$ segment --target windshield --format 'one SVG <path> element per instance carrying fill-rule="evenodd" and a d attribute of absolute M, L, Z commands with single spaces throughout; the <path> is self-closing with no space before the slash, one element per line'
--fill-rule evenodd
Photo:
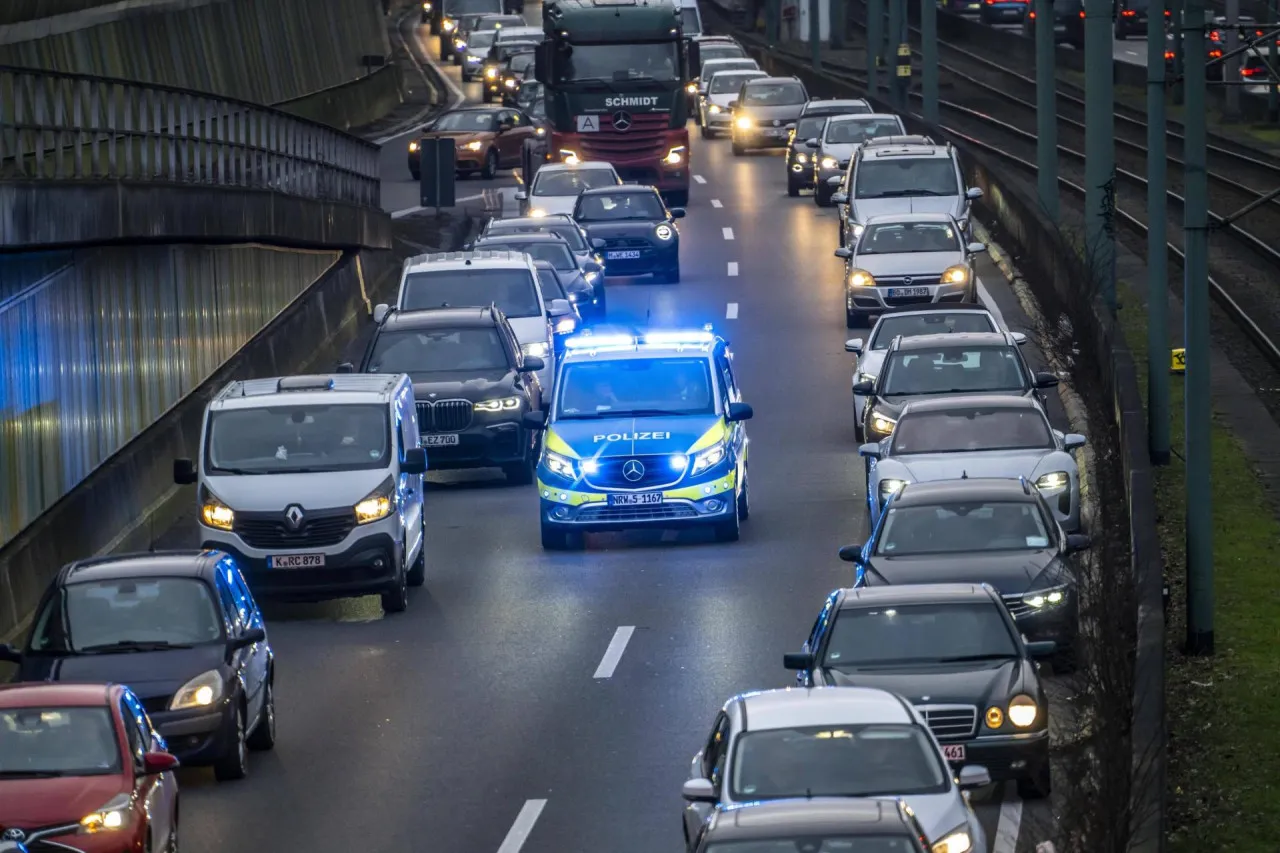
<path fill-rule="evenodd" d="M 550 262 L 556 270 L 569 270 L 576 269 L 576 263 L 567 245 L 559 242 L 523 242 L 513 239 L 508 242 L 483 240 L 474 245 L 477 251 L 506 251 L 517 252 L 529 255 L 536 261 Z"/>
<path fill-rule="evenodd" d="M 835 144 L 861 144 L 871 139 L 904 134 L 905 129 L 897 119 L 858 118 L 842 119 L 833 119 L 828 122 L 824 141 Z"/>
<path fill-rule="evenodd" d="M 1024 391 L 1028 385 L 1017 352 L 1008 346 L 987 347 L 943 347 L 896 352 L 888 359 L 879 393 L 884 396 L 1011 391 Z"/>
<path fill-rule="evenodd" d="M 549 302 L 555 299 L 564 299 L 568 298 L 554 270 L 539 267 L 537 271 L 539 283 L 544 300 Z"/>
<path fill-rule="evenodd" d="M 712 843 L 706 849 L 706 853 L 917 853 L 921 849 L 910 835 L 904 834 L 895 836 L 887 835 L 825 836 L 801 835 L 796 834 L 785 838 L 718 843 Z"/>
<path fill-rule="evenodd" d="M 875 553 L 880 556 L 897 557 L 941 554 L 1041 550 L 1051 547 L 1050 529 L 1036 504 L 1029 502 L 982 502 L 908 506 L 890 506 L 883 528 L 877 540 Z"/>
<path fill-rule="evenodd" d="M 681 21 L 683 34 L 687 36 L 697 35 L 701 33 L 701 26 L 699 16 L 696 7 L 685 7 L 681 9 Z"/>
<path fill-rule="evenodd" d="M 802 86 L 794 82 L 784 82 L 780 83 L 754 83 L 746 88 L 743 93 L 743 103 L 750 106 L 765 107 L 804 104 L 807 100 L 807 96 Z"/>
<path fill-rule="evenodd" d="M 535 59 L 534 54 L 530 53 L 521 53 L 511 57 L 508 66 L 510 71 L 515 74 L 522 74 L 532 67 Z"/>
<path fill-rule="evenodd" d="M 595 168 L 591 169 L 575 169 L 569 170 L 539 171 L 534 180 L 531 190 L 533 196 L 578 196 L 583 190 L 621 185 L 621 181 L 612 169 Z"/>
<path fill-rule="evenodd" d="M 939 603 L 878 608 L 848 608 L 838 611 L 821 665 L 834 668 L 891 667 L 896 664 L 941 662 L 956 659 L 979 660 L 1017 657 L 1019 653 L 1001 612 L 994 603 Z"/>
<path fill-rule="evenodd" d="M 580 197 L 574 217 L 580 221 L 610 221 L 629 220 L 656 221 L 666 219 L 667 215 L 662 202 L 655 191 L 645 192 L 637 192 L 633 191 L 613 194 L 596 194 Z"/>
<path fill-rule="evenodd" d="M 542 102 L 543 89 L 542 84 L 535 81 L 526 80 L 521 86 L 517 94 L 517 106 L 536 115 L 545 115 L 545 106 Z"/>
<path fill-rule="evenodd" d="M 989 313 L 974 312 L 911 314 L 901 316 L 883 315 L 877 327 L 870 346 L 871 350 L 886 350 L 896 336 L 914 336 L 949 333 L 985 333 L 998 331 Z"/>
<path fill-rule="evenodd" d="M 520 234 L 549 233 L 558 235 L 565 240 L 572 252 L 584 251 L 587 247 L 581 233 L 575 225 L 566 222 L 553 225 L 549 224 L 533 226 L 497 227 L 492 227 L 484 234 L 485 238 L 503 237 Z"/>
<path fill-rule="evenodd" d="M 468 110 L 449 113 L 441 117 L 427 129 L 432 132 L 471 132 L 475 133 L 496 132 L 498 117 L 497 111 L 475 110 Z"/>
<path fill-rule="evenodd" d="M 530 43 L 518 41 L 514 41 L 510 43 L 504 43 L 496 48 L 496 59 L 499 64 L 504 63 L 508 63 L 518 56 L 526 54 L 532 56 L 534 46 Z"/>
<path fill-rule="evenodd" d="M 960 196 L 954 162 L 948 158 L 897 158 L 885 160 L 864 160 L 857 169 L 855 198 L 872 198 L 922 196 Z"/>
<path fill-rule="evenodd" d="M 826 116 L 808 116 L 798 119 L 795 131 L 795 139 L 799 141 L 803 141 L 817 137 L 821 134 L 823 127 L 827 120 Z"/>
<path fill-rule="evenodd" d="M 976 409 L 908 413 L 901 418 L 893 434 L 892 455 L 943 453 L 959 453 L 1014 450 L 1054 450 L 1056 444 L 1043 414 L 1036 408 L 1012 408 Z"/>
<path fill-rule="evenodd" d="M 465 328 L 461 329 L 427 329 L 384 332 L 378 336 L 366 370 L 370 373 L 398 374 L 403 373 L 414 375 L 438 372 L 507 370 L 509 366 L 508 356 L 497 330 L 492 328 Z"/>
<path fill-rule="evenodd" d="M 389 458 L 390 430 L 387 409 L 381 405 L 357 404 L 328 405 L 281 405 L 268 408 L 230 409 L 211 414 L 208 427 L 207 466 L 210 474 L 266 474 L 332 472 L 385 468 Z"/>
<path fill-rule="evenodd" d="M 914 223 L 885 223 L 869 225 L 864 231 L 857 248 L 858 255 L 942 252 L 955 253 L 961 251 L 958 232 L 948 222 L 918 222 Z"/>
<path fill-rule="evenodd" d="M 712 76 L 708 89 L 708 94 L 735 94 L 739 92 L 744 84 L 749 80 L 759 79 L 768 76 L 763 72 L 747 74 L 740 73 L 728 74 L 722 74 L 718 73 Z"/>
<path fill-rule="evenodd" d="M 114 720 L 106 707 L 33 707 L 0 710 L 0 779 L 47 776 L 90 776 L 115 774 L 121 771 L 121 753 Z"/>
<path fill-rule="evenodd" d="M 50 599 L 37 622 L 30 647 L 35 652 L 92 653 L 99 650 L 117 652 L 120 645 L 181 646 L 219 642 L 223 637 L 223 624 L 209 588 L 203 581 L 193 578 L 151 578 L 143 577 L 70 584 Z"/>
<path fill-rule="evenodd" d="M 664 358 L 566 363 L 558 380 L 558 416 L 563 419 L 578 419 L 604 417 L 627 417 L 633 413 L 683 415 L 713 414 L 715 410 L 713 388 L 707 363 L 703 358 Z"/>
<path fill-rule="evenodd" d="M 702 46 L 699 51 L 699 61 L 703 63 L 710 61 L 726 59 L 745 58 L 746 54 L 744 49 L 735 45 Z"/>
<path fill-rule="evenodd" d="M 479 30 L 474 32 L 468 36 L 467 41 L 468 47 L 472 49 L 483 49 L 487 50 L 492 44 L 497 34 L 496 30 L 488 29 L 490 30 Z"/>
<path fill-rule="evenodd" d="M 760 70 L 758 63 L 748 58 L 740 58 L 738 59 L 704 60 L 700 76 L 704 80 L 709 80 L 719 74 L 732 71 L 739 71 Z M 762 72 L 758 75 L 763 77 L 768 75 Z"/>
<path fill-rule="evenodd" d="M 872 724 L 773 729 L 744 732 L 736 741 L 732 772 L 732 796 L 738 801 L 804 797 L 843 796 L 860 797 L 943 793 L 949 789 L 948 774 L 927 734 L 915 726 L 904 724 Z"/>
<path fill-rule="evenodd" d="M 570 55 L 560 54 L 555 65 L 557 81 L 562 83 L 580 81 L 625 81 L 635 79 L 650 79 L 662 81 L 674 81 L 679 79 L 681 62 L 676 41 L 637 44 L 573 44 Z"/>
<path fill-rule="evenodd" d="M 409 274 L 403 285 L 400 309 L 405 311 L 452 307 L 487 307 L 494 304 L 510 318 L 536 317 L 543 313 L 529 272 L 524 269 L 460 269 Z"/>

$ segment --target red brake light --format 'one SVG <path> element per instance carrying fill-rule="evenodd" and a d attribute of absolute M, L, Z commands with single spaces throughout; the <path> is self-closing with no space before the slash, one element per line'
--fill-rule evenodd
<path fill-rule="evenodd" d="M 1209 52 L 1209 58 L 1221 58 L 1223 54 L 1221 50 L 1213 50 Z"/>
<path fill-rule="evenodd" d="M 1029 11 L 1028 14 L 1029 18 L 1034 19 L 1035 19 L 1036 15 L 1034 11 Z"/>
<path fill-rule="evenodd" d="M 1240 71 L 1243 76 L 1248 76 L 1250 77 L 1261 73 L 1263 69 L 1255 67 L 1253 68 L 1245 68 Z"/>
<path fill-rule="evenodd" d="M 1122 15 L 1126 17 L 1132 17 L 1136 16 L 1136 12 L 1133 10 L 1123 10 Z"/>
<path fill-rule="evenodd" d="M 1212 41 L 1216 41 L 1220 40 L 1220 35 L 1219 31 L 1211 31 L 1208 38 Z"/>
<path fill-rule="evenodd" d="M 1169 10 L 1165 10 L 1164 15 L 1167 18 L 1171 17 L 1171 13 Z"/>
<path fill-rule="evenodd" d="M 1079 17 L 1082 19 L 1086 18 L 1085 17 L 1085 13 L 1083 10 L 1079 12 Z"/>
<path fill-rule="evenodd" d="M 1174 51 L 1166 51 L 1164 55 L 1166 60 L 1171 60 L 1175 58 L 1175 54 Z"/>

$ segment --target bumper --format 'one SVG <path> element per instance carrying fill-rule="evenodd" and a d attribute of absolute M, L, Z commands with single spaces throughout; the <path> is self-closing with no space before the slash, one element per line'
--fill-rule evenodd
<path fill-rule="evenodd" d="M 223 700 L 216 709 L 196 709 L 156 712 L 150 715 L 152 721 L 174 755 L 186 766 L 201 766 L 211 764 L 226 754 L 232 744 L 234 719 L 231 715 L 232 702 Z"/>
<path fill-rule="evenodd" d="M 638 249 L 603 250 L 607 275 L 612 276 L 625 276 L 640 275 L 677 268 L 679 264 L 679 250 L 678 241 L 673 241 L 674 245 L 668 248 L 649 247 Z M 624 252 L 626 251 L 638 251 L 639 257 L 633 258 L 617 258 L 609 256 L 613 252 Z"/>
<path fill-rule="evenodd" d="M 709 129 L 716 130 L 730 130 L 732 126 L 731 118 L 728 112 L 724 111 L 716 112 L 704 111 L 704 123 Z"/>
<path fill-rule="evenodd" d="M 875 287 L 846 288 L 846 310 L 851 313 L 872 314 L 882 313 L 889 308 L 908 305 L 925 304 L 958 303 L 970 300 L 975 287 L 971 282 L 966 284 L 949 284 L 927 285 L 928 295 L 920 296 L 891 296 L 890 293 L 905 288 Z"/>
<path fill-rule="evenodd" d="M 965 742 L 966 758 L 963 764 L 981 765 L 987 769 L 993 782 L 1002 782 L 1034 777 L 1049 761 L 1049 735 L 1047 729 L 1036 732 L 981 736 Z M 956 767 L 962 766 L 957 762 Z"/>
<path fill-rule="evenodd" d="M 744 129 L 734 126 L 732 133 L 732 139 L 733 143 L 743 148 L 752 149 L 762 149 L 785 148 L 789 146 L 789 132 L 785 127 Z"/>
<path fill-rule="evenodd" d="M 470 468 L 493 467 L 526 459 L 531 451 L 531 442 L 528 432 L 517 422 L 510 421 L 474 426 L 458 434 L 458 444 L 451 446 L 424 446 L 427 453 L 429 470 L 452 470 Z M 423 435 L 424 442 L 432 433 Z"/>
<path fill-rule="evenodd" d="M 541 522 L 549 527 L 566 530 L 595 530 L 602 531 L 638 528 L 680 529 L 724 522 L 736 509 L 734 498 L 738 479 L 734 470 L 692 485 L 662 490 L 662 503 L 637 506 L 609 506 L 608 491 L 574 491 L 569 488 L 560 488 L 546 482 L 547 473 L 540 469 L 538 483 Z"/>

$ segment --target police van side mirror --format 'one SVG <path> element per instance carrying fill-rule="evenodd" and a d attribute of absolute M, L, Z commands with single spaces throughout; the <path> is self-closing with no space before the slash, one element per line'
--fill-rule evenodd
<path fill-rule="evenodd" d="M 405 450 L 404 454 L 404 458 L 400 464 L 401 473 L 411 475 L 415 475 L 424 474 L 427 470 L 427 464 L 426 451 L 422 448 L 410 448 Z"/>
<path fill-rule="evenodd" d="M 729 404 L 725 419 L 730 422 L 739 422 L 751 419 L 753 416 L 753 409 L 749 404 L 738 402 L 734 402 Z"/>

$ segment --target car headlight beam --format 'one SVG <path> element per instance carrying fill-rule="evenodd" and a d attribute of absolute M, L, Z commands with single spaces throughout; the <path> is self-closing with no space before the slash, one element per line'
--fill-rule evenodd
<path fill-rule="evenodd" d="M 887 478 L 880 481 L 879 490 L 879 496 L 882 504 L 908 484 L 905 480 Z"/>
<path fill-rule="evenodd" d="M 946 835 L 940 840 L 932 845 L 930 853 L 967 853 L 973 849 L 972 839 L 966 829 L 960 829 Z"/>
<path fill-rule="evenodd" d="M 545 451 L 544 458 L 544 462 L 547 468 L 554 474 L 570 479 L 576 479 L 576 472 L 574 462 L 569 458 L 551 451 Z"/>
<path fill-rule="evenodd" d="M 1036 610 L 1059 605 L 1066 599 L 1066 587 L 1055 587 L 1048 589 L 1040 590 L 1023 596 L 1023 603 Z"/>
<path fill-rule="evenodd" d="M 879 412 L 873 412 L 871 419 L 871 428 L 876 432 L 887 435 L 892 433 L 896 425 L 896 420 Z"/>
<path fill-rule="evenodd" d="M 491 80 L 497 77 L 497 69 L 494 67 L 487 67 L 484 72 L 486 77 Z"/>
<path fill-rule="evenodd" d="M 823 169 L 836 169 L 838 166 L 838 161 L 830 157 L 823 157 L 820 163 L 820 167 Z"/>
<path fill-rule="evenodd" d="M 849 273 L 848 280 L 849 286 L 854 287 L 874 287 L 876 283 L 873 275 L 865 270 L 855 269 Z"/>
<path fill-rule="evenodd" d="M 420 147 L 420 143 L 417 141 L 410 141 L 408 148 L 410 152 L 417 152 Z"/>
<path fill-rule="evenodd" d="M 366 524 L 378 521 L 389 516 L 394 511 L 396 502 L 396 490 L 394 481 L 389 476 L 386 480 L 353 507 L 356 518 L 358 524 Z"/>
<path fill-rule="evenodd" d="M 693 464 L 691 470 L 691 476 L 695 476 L 711 468 L 724 460 L 727 453 L 727 447 L 724 441 L 720 442 L 693 455 Z"/>
<path fill-rule="evenodd" d="M 1060 490 L 1068 486 L 1070 481 L 1069 474 L 1063 471 L 1046 473 L 1037 479 L 1035 484 L 1037 488 L 1042 491 L 1055 491 Z"/>
<path fill-rule="evenodd" d="M 718 115 L 723 111 L 721 107 L 715 104 L 711 104 L 708 109 L 708 112 L 713 115 Z"/>
<path fill-rule="evenodd" d="M 483 147 L 483 143 L 479 140 L 475 140 L 468 143 L 463 147 L 468 150 L 473 152 L 478 151 Z"/>
<path fill-rule="evenodd" d="M 131 800 L 129 794 L 122 793 L 115 796 L 101 807 L 92 813 L 82 818 L 80 822 L 80 832 L 86 834 L 95 834 L 100 832 L 124 829 L 130 823 L 130 808 Z"/>
<path fill-rule="evenodd" d="M 747 130 L 752 129 L 755 125 L 754 120 L 746 116 L 740 116 L 735 121 L 735 126 L 740 129 Z"/>
<path fill-rule="evenodd" d="M 1016 727 L 1027 728 L 1033 725 L 1038 717 L 1038 707 L 1034 699 L 1026 695 L 1018 695 L 1011 700 L 1008 707 L 1008 718 Z"/>
<path fill-rule="evenodd" d="M 659 224 L 655 230 L 655 235 L 659 240 L 668 241 L 672 239 L 674 235 L 674 231 L 668 224 Z"/>
<path fill-rule="evenodd" d="M 169 703 L 169 710 L 173 711 L 196 708 L 208 708 L 222 699 L 225 691 L 224 681 L 218 670 L 209 670 L 191 679 L 175 692 Z"/>
<path fill-rule="evenodd" d="M 969 279 L 969 271 L 968 267 L 961 265 L 955 265 L 945 270 L 941 277 L 941 283 L 953 285 L 967 283 Z"/>
<path fill-rule="evenodd" d="M 212 495 L 208 495 L 201 506 L 201 517 L 205 525 L 218 530 L 231 531 L 234 525 L 234 511 Z"/>
<path fill-rule="evenodd" d="M 545 359 L 550 355 L 550 347 L 548 343 L 544 342 L 533 342 L 521 345 L 522 353 L 526 356 L 530 356 Z"/>
<path fill-rule="evenodd" d="M 474 410 L 478 412 L 491 412 L 513 411 L 519 409 L 521 404 L 521 398 L 516 396 L 498 398 L 481 401 L 474 404 Z"/>
<path fill-rule="evenodd" d="M 678 146 L 669 150 L 664 160 L 664 164 L 670 166 L 680 165 L 684 160 L 685 150 L 685 146 Z"/>

